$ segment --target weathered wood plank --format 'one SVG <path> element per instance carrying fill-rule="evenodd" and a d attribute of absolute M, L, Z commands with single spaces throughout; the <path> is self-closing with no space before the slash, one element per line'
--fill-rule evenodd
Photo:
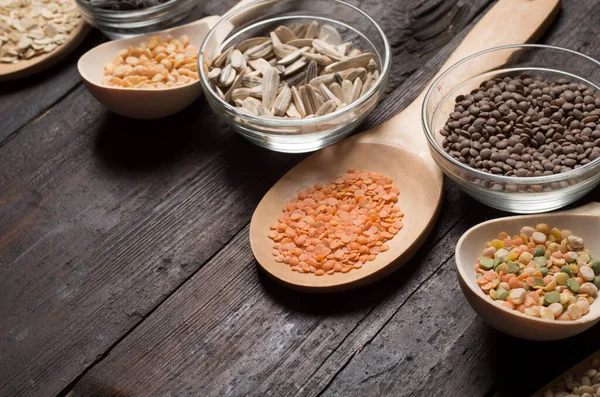
<path fill-rule="evenodd" d="M 200 391 L 210 395 L 321 395 L 428 395 L 444 391 L 446 395 L 483 395 L 498 381 L 492 376 L 495 369 L 483 364 L 492 360 L 497 351 L 490 349 L 498 335 L 476 317 L 456 287 L 455 276 L 451 268 L 451 256 L 440 258 L 438 248 L 450 253 L 458 236 L 471 225 L 484 219 L 480 216 L 461 221 L 436 247 L 434 255 L 415 259 L 420 266 L 403 270 L 376 286 L 379 300 L 374 306 L 364 306 L 376 300 L 371 289 L 361 290 L 361 296 L 308 297 L 289 293 L 258 275 L 259 285 L 246 268 L 252 261 L 238 252 L 244 244 L 236 239 L 152 316 L 111 352 L 107 359 L 87 374 L 74 390 L 74 395 L 106 395 L 98 385 L 110 385 L 109 389 L 132 394 L 159 395 L 163 394 L 192 395 Z M 242 273 L 234 278 L 229 274 L 219 284 L 227 287 L 209 297 L 192 293 L 203 282 L 215 279 L 203 273 L 227 263 L 241 261 Z M 424 299 L 449 285 L 449 294 L 458 300 L 443 301 L 424 310 Z M 528 345 L 520 340 L 501 363 L 502 367 L 515 364 L 511 359 Z M 202 308 L 190 315 L 182 302 L 197 302 Z M 506 395 L 524 390 L 526 379 L 522 378 Z M 415 326 L 422 319 L 423 335 L 412 341 Z M 155 380 L 157 370 L 172 366 L 173 370 Z M 477 210 L 488 211 L 479 205 L 473 205 L 475 216 Z M 461 201 L 467 208 L 474 203 Z M 597 191 L 587 199 L 599 197 Z M 421 270 L 428 276 L 423 280 Z"/>
<path fill-rule="evenodd" d="M 0 83 L 0 148 L 3 142 L 27 123 L 37 117 L 43 117 L 43 113 L 49 109 L 81 83 L 77 67 L 77 59 L 89 49 L 105 40 L 99 32 L 92 32 L 84 40 L 79 47 L 65 59 L 44 72 L 18 80 Z"/>
<path fill-rule="evenodd" d="M 404 268 L 385 281 L 358 291 L 332 295 L 307 295 L 288 291 L 259 272 L 248 244 L 247 228 L 242 232 L 134 331 L 76 385 L 72 396 L 105 396 L 104 386 L 125 395 L 198 395 L 215 396 L 294 395 L 310 377 L 355 328 L 363 329 L 356 335 L 363 337 L 380 329 L 395 310 L 396 298 L 406 300 L 451 253 L 454 239 L 447 236 L 454 225 L 449 221 L 460 216 L 460 201 L 444 207 L 444 221 L 428 242 L 431 246 L 438 242 L 430 253 L 422 252 Z M 305 395 L 315 395 L 309 390 Z M 456 198 L 465 198 L 459 193 Z"/>
<path fill-rule="evenodd" d="M 191 275 L 247 223 L 258 200 L 270 185 L 300 157 L 268 153 L 245 142 L 223 126 L 201 100 L 181 115 L 158 122 L 131 122 L 108 113 L 80 86 L 43 116 L 25 126 L 0 151 L 0 160 L 12 168 L 0 174 L 0 249 L 2 278 L 0 282 L 0 316 L 5 320 L 0 325 L 0 365 L 7 370 L 0 372 L 0 395 L 44 395 L 57 393 L 100 358 L 104 352 L 136 325 Z M 448 40 L 455 34 L 454 30 L 442 36 Z M 435 37 L 439 47 L 445 41 Z M 386 31 L 395 31 L 393 24 Z"/>

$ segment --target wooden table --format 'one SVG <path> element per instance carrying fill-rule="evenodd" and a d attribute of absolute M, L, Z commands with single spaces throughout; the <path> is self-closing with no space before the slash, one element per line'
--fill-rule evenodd
<path fill-rule="evenodd" d="M 270 185 L 305 156 L 268 152 L 243 140 L 212 113 L 203 98 L 175 117 L 153 122 L 128 121 L 105 110 L 82 86 L 75 66 L 79 55 L 105 39 L 97 31 L 88 37 L 78 52 L 44 74 L 0 87 L 0 396 L 494 396 L 525 396 L 600 346 L 600 327 L 565 342 L 535 343 L 508 337 L 487 326 L 471 309 L 459 289 L 454 268 L 453 249 L 462 232 L 482 220 L 504 215 L 478 204 L 447 181 L 442 213 L 432 234 L 418 254 L 401 270 L 371 287 L 335 295 L 306 295 L 283 288 L 260 272 L 248 244 L 248 224 L 253 210 Z M 366 123 L 365 128 L 378 124 L 403 108 L 414 98 L 491 1 L 393 0 L 352 0 L 381 23 L 393 47 L 394 61 L 386 97 Z M 600 57 L 600 2 L 595 0 L 565 0 L 557 22 L 540 41 Z M 232 5 L 234 0 L 208 0 L 205 14 L 219 14 Z M 600 199 L 597 189 L 579 204 Z"/>

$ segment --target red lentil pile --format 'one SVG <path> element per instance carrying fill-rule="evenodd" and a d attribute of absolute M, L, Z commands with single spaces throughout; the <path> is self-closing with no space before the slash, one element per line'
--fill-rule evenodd
<path fill-rule="evenodd" d="M 384 243 L 394 237 L 403 226 L 403 212 L 395 205 L 398 201 L 399 187 L 392 185 L 393 179 L 382 174 L 348 169 L 347 172 L 324 186 L 318 183 L 313 187 L 300 192 L 294 199 L 283 208 L 283 213 L 278 218 L 278 222 L 270 226 L 271 231 L 268 236 L 274 241 L 273 253 L 276 262 L 282 262 L 289 265 L 293 271 L 304 273 L 313 273 L 318 276 L 339 272 L 346 273 L 353 269 L 359 269 L 368 261 L 374 260 L 379 253 L 387 251 L 390 247 Z"/>

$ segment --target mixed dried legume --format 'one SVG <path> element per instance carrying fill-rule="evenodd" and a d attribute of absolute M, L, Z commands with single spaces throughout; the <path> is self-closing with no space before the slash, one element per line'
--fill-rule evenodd
<path fill-rule="evenodd" d="M 197 57 L 198 50 L 191 44 L 188 37 L 184 35 L 177 40 L 169 35 L 163 40 L 158 36 L 153 36 L 147 41 L 142 43 L 137 47 L 129 47 L 121 51 L 111 62 L 104 66 L 105 73 L 103 80 L 104 85 L 128 88 L 164 88 L 184 85 L 198 80 Z"/>
<path fill-rule="evenodd" d="M 477 274 L 477 283 L 484 292 L 499 305 L 516 310 L 533 317 L 538 317 L 550 320 L 576 320 L 587 314 L 600 286 L 600 261 L 594 258 L 584 246 L 582 238 L 575 235 L 569 230 L 550 229 L 547 224 L 538 224 L 535 228 L 528 226 L 522 228 L 519 235 L 511 237 L 505 232 L 499 233 L 498 238 L 489 242 L 474 268 Z"/>
<path fill-rule="evenodd" d="M 312 273 L 318 276 L 339 272 L 346 273 L 353 269 L 359 269 L 366 263 L 375 259 L 379 253 L 387 251 L 389 247 L 386 242 L 394 237 L 403 227 L 403 213 L 397 205 L 399 190 L 393 183 L 391 178 L 378 173 L 349 169 L 346 173 L 325 185 L 317 184 L 313 187 L 300 192 L 294 199 L 283 208 L 283 214 L 278 217 L 278 222 L 270 226 L 271 232 L 267 235 L 274 241 L 273 254 L 276 262 L 288 264 L 292 270 L 302 273 Z"/>

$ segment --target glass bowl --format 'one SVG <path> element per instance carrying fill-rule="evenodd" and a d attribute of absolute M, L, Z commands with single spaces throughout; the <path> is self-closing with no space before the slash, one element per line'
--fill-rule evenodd
<path fill-rule="evenodd" d="M 208 102 L 212 109 L 241 135 L 255 144 L 275 151 L 297 153 L 314 151 L 340 140 L 351 133 L 375 107 L 383 92 L 389 74 L 391 58 L 389 44 L 380 26 L 370 17 L 358 8 L 338 0 L 315 0 L 307 1 L 285 0 L 261 0 L 226 14 L 221 20 L 209 33 L 202 45 L 199 55 L 200 80 Z M 267 35 L 278 26 L 304 22 L 316 20 L 321 24 L 327 23 L 338 29 L 344 41 L 352 41 L 353 47 L 358 47 L 364 52 L 369 51 L 374 53 L 380 69 L 380 76 L 367 92 L 352 104 L 327 115 L 304 119 L 264 118 L 246 113 L 222 100 L 211 87 L 207 77 L 208 66 L 213 58 L 231 45 L 251 37 Z"/>
<path fill-rule="evenodd" d="M 200 3 L 196 0 L 174 0 L 155 6 L 140 10 L 122 11 L 107 10 L 91 7 L 87 0 L 75 0 L 80 9 L 83 17 L 89 24 L 97 28 L 105 35 L 111 39 L 117 39 L 126 38 L 166 29 L 188 16 L 191 11 Z"/>
<path fill-rule="evenodd" d="M 600 182 L 600 163 L 597 159 L 577 168 L 556 174 L 530 177 L 518 177 L 499 175 L 481 171 L 460 162 L 446 152 L 441 144 L 445 136 L 440 133 L 455 105 L 455 98 L 460 95 L 465 95 L 477 90 L 483 81 L 506 76 L 516 77 L 524 73 L 534 76 L 540 75 L 548 79 L 564 78 L 574 83 L 584 84 L 600 93 L 600 63 L 592 58 L 572 50 L 542 45 L 510 45 L 479 52 L 460 61 L 441 74 L 427 91 L 422 110 L 422 122 L 432 156 L 444 173 L 469 195 L 488 206 L 507 211 L 519 213 L 533 213 L 549 211 L 562 207 L 585 195 Z"/>

